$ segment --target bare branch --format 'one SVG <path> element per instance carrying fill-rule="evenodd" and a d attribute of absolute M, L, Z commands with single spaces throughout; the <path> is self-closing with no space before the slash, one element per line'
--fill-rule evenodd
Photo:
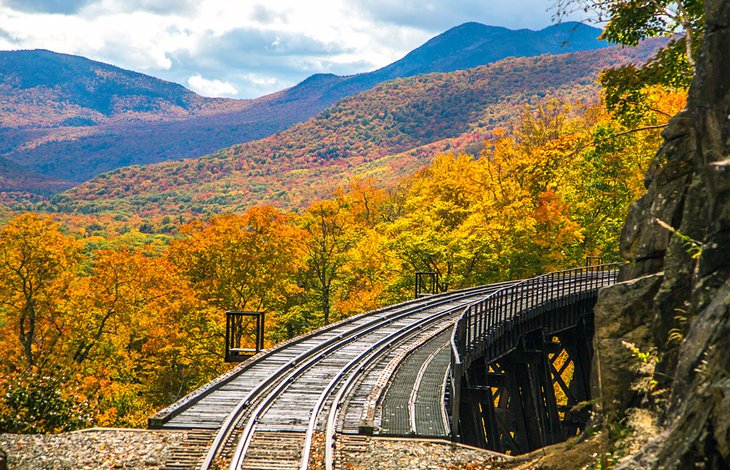
<path fill-rule="evenodd" d="M 647 131 L 661 129 L 665 128 L 669 124 L 665 124 L 659 125 L 648 126 L 637 128 L 632 129 L 609 136 L 604 138 L 597 141 L 592 141 L 583 144 L 579 144 L 576 150 L 567 155 L 567 158 L 570 158 L 578 154 L 584 150 L 590 147 L 594 147 L 603 143 L 608 142 L 622 136 L 633 134 L 633 133 Z"/>

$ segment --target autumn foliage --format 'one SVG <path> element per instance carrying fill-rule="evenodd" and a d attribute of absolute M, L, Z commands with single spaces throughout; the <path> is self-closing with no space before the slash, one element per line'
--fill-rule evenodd
<path fill-rule="evenodd" d="M 615 259 L 620 225 L 630 203 L 643 193 L 643 176 L 659 140 L 659 127 L 683 106 L 683 94 L 654 89 L 651 114 L 635 129 L 626 129 L 598 103 L 573 105 L 552 99 L 524 109 L 512 125 L 498 131 L 474 153 L 440 154 L 425 168 L 385 189 L 371 179 L 356 179 L 298 213 L 285 213 L 270 206 L 255 206 L 240 214 L 219 214 L 199 221 L 167 217 L 151 220 L 15 213 L 0 229 L 0 417 L 0 431 L 53 432 L 91 425 L 145 425 L 146 417 L 227 369 L 222 360 L 224 310 L 267 311 L 266 342 L 268 346 L 333 321 L 406 298 L 412 294 L 414 270 L 437 271 L 450 289 L 526 276 L 582 263 L 586 255 Z"/>

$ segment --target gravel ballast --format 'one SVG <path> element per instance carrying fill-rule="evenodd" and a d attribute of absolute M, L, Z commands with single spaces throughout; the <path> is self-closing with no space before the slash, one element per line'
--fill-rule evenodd
<path fill-rule="evenodd" d="M 454 446 L 447 442 L 441 441 L 377 438 L 369 438 L 362 441 L 360 451 L 353 451 L 352 446 L 342 454 L 342 469 L 356 469 L 401 470 L 408 469 L 431 470 L 454 469 L 492 469 L 503 468 L 502 464 L 510 460 L 508 456 L 480 449 L 460 445 Z"/>
<path fill-rule="evenodd" d="M 128 429 L 112 429 L 95 428 L 86 430 L 53 435 L 32 435 L 0 434 L 0 448 L 7 453 L 9 469 L 158 469 L 164 468 L 173 448 L 180 445 L 187 435 L 187 431 L 167 431 Z M 500 468 L 511 458 L 504 455 L 465 446 L 453 446 L 446 441 L 376 438 L 361 436 L 344 437 L 341 459 L 342 469 L 435 469 L 483 469 Z M 315 463 L 312 468 L 316 469 L 321 466 Z"/>
<path fill-rule="evenodd" d="M 13 469 L 115 469 L 137 468 L 154 469 L 163 467 L 169 455 L 169 450 L 184 439 L 186 432 L 170 431 L 152 431 L 132 429 L 105 429 L 93 428 L 87 430 L 51 435 L 32 435 L 0 434 L 0 448 L 6 452 L 8 457 L 8 468 Z"/>

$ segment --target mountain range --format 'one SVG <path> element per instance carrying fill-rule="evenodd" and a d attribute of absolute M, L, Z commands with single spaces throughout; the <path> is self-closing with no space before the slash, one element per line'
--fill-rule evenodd
<path fill-rule="evenodd" d="M 27 191 L 49 194 L 73 186 L 103 172 L 130 165 L 140 165 L 199 156 L 227 147 L 267 137 L 308 119 L 342 99 L 370 89 L 386 81 L 437 72 L 452 72 L 495 62 L 508 57 L 526 57 L 603 48 L 607 44 L 597 39 L 600 30 L 578 23 L 562 23 L 539 31 L 515 30 L 467 22 L 439 35 L 392 64 L 375 71 L 351 76 L 315 74 L 294 87 L 253 100 L 238 100 L 202 97 L 179 85 L 84 58 L 41 50 L 0 52 L 0 102 L 3 108 L 0 127 L 0 191 L 16 191 L 20 187 Z"/>
<path fill-rule="evenodd" d="M 208 214 L 223 211 L 242 211 L 255 204 L 266 203 L 289 209 L 305 207 L 312 202 L 329 196 L 334 188 L 353 178 L 374 177 L 380 184 L 387 185 L 427 164 L 436 153 L 467 151 L 476 155 L 495 129 L 508 128 L 527 107 L 550 98 L 572 103 L 596 101 L 599 89 L 596 79 L 603 68 L 646 61 L 661 44 L 651 40 L 635 48 L 614 47 L 596 50 L 525 58 L 513 58 L 465 70 L 418 75 L 384 82 L 371 89 L 340 100 L 317 115 L 269 137 L 228 147 L 203 157 L 143 166 L 130 166 L 105 173 L 52 198 L 56 208 L 63 211 L 128 213 L 146 217 L 164 214 Z"/>

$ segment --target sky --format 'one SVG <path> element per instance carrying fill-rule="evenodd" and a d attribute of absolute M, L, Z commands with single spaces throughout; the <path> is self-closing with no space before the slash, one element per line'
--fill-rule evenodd
<path fill-rule="evenodd" d="M 245 99 L 257 97 L 292 86 L 315 73 L 346 75 L 374 70 L 395 61 L 441 32 L 468 21 L 512 28 L 542 29 L 552 23 L 552 0 L 0 0 L 0 50 L 43 49 L 82 56 L 178 83 L 202 95 Z M 579 14 L 569 19 L 583 20 Z"/>

